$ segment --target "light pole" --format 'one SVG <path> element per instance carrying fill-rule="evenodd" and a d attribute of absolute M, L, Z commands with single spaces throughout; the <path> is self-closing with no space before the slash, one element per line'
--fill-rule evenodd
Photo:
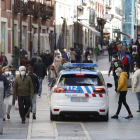
<path fill-rule="evenodd" d="M 38 54 L 40 57 L 40 1 L 38 4 Z"/>
<path fill-rule="evenodd" d="M 55 41 L 54 52 L 56 49 L 56 30 L 55 19 L 53 22 L 54 29 Z"/>

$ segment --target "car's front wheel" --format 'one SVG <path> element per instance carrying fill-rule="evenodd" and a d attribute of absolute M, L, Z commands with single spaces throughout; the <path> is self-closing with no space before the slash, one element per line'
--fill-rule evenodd
<path fill-rule="evenodd" d="M 57 121 L 57 116 L 59 115 L 53 115 L 51 109 L 50 111 L 50 120 L 53 121 Z"/>
<path fill-rule="evenodd" d="M 109 119 L 109 113 L 108 111 L 106 115 L 102 115 L 101 117 L 102 121 L 108 121 Z"/>

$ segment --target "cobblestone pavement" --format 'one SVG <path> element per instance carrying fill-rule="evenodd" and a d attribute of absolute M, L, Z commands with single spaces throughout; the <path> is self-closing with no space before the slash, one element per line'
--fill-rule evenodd
<path fill-rule="evenodd" d="M 86 139 L 88 140 L 107 139 L 111 139 L 109 140 L 116 139 L 140 139 L 140 113 L 135 112 L 138 110 L 138 106 L 136 96 L 134 92 L 133 94 L 130 88 L 127 95 L 127 101 L 134 116 L 134 118 L 127 120 L 125 118 L 128 114 L 126 110 L 123 105 L 118 120 L 114 120 L 110 118 L 108 122 L 102 122 L 99 118 L 87 117 L 83 116 L 79 117 L 61 117 L 55 122 L 51 122 L 50 119 L 50 99 L 49 90 L 47 84 L 47 83 L 44 79 L 43 84 L 43 92 L 41 98 L 37 98 L 37 119 L 33 121 L 31 116 L 28 123 L 28 119 L 25 125 L 21 123 L 20 117 L 19 116 L 18 111 L 14 110 L 12 110 L 12 114 L 11 119 L 12 120 L 4 122 L 4 135 L 0 137 L 0 139 L 20 139 L 24 138 L 29 139 L 49 139 L 47 140 L 56 139 L 69 139 L 74 140 L 78 139 L 82 140 Z M 110 117 L 115 114 L 117 109 L 118 103 L 119 94 L 114 93 L 114 87 L 110 89 L 109 90 L 109 115 Z M 103 58 L 97 63 L 102 65 L 102 69 L 100 65 L 98 69 L 105 70 L 109 69 L 106 66 L 106 65 L 110 65 L 107 58 Z M 106 75 L 104 75 L 105 82 L 114 83 L 113 78 L 113 76 L 109 77 Z M 104 63 L 100 61 L 104 60 L 106 60 Z"/>

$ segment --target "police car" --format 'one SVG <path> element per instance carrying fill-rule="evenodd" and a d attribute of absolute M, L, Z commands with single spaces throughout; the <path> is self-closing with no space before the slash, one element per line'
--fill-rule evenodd
<path fill-rule="evenodd" d="M 61 71 L 57 80 L 56 84 L 53 88 L 51 92 L 51 101 L 50 118 L 52 121 L 56 121 L 58 116 L 73 115 L 86 115 L 101 116 L 101 120 L 108 121 L 109 109 L 109 105 L 108 88 L 112 87 L 112 85 L 108 83 L 107 86 L 106 86 L 102 75 L 100 71 L 95 70 L 96 67 L 99 67 L 95 64 L 77 64 L 67 63 L 63 66 L 67 69 L 62 71 Z"/>

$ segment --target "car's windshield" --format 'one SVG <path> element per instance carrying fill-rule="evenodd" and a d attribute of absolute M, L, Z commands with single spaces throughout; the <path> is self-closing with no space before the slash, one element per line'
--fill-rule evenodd
<path fill-rule="evenodd" d="M 99 79 L 98 76 L 90 75 L 79 76 L 73 75 L 72 75 L 62 75 L 58 83 L 58 85 L 63 86 L 102 86 L 102 81 L 101 83 Z"/>

